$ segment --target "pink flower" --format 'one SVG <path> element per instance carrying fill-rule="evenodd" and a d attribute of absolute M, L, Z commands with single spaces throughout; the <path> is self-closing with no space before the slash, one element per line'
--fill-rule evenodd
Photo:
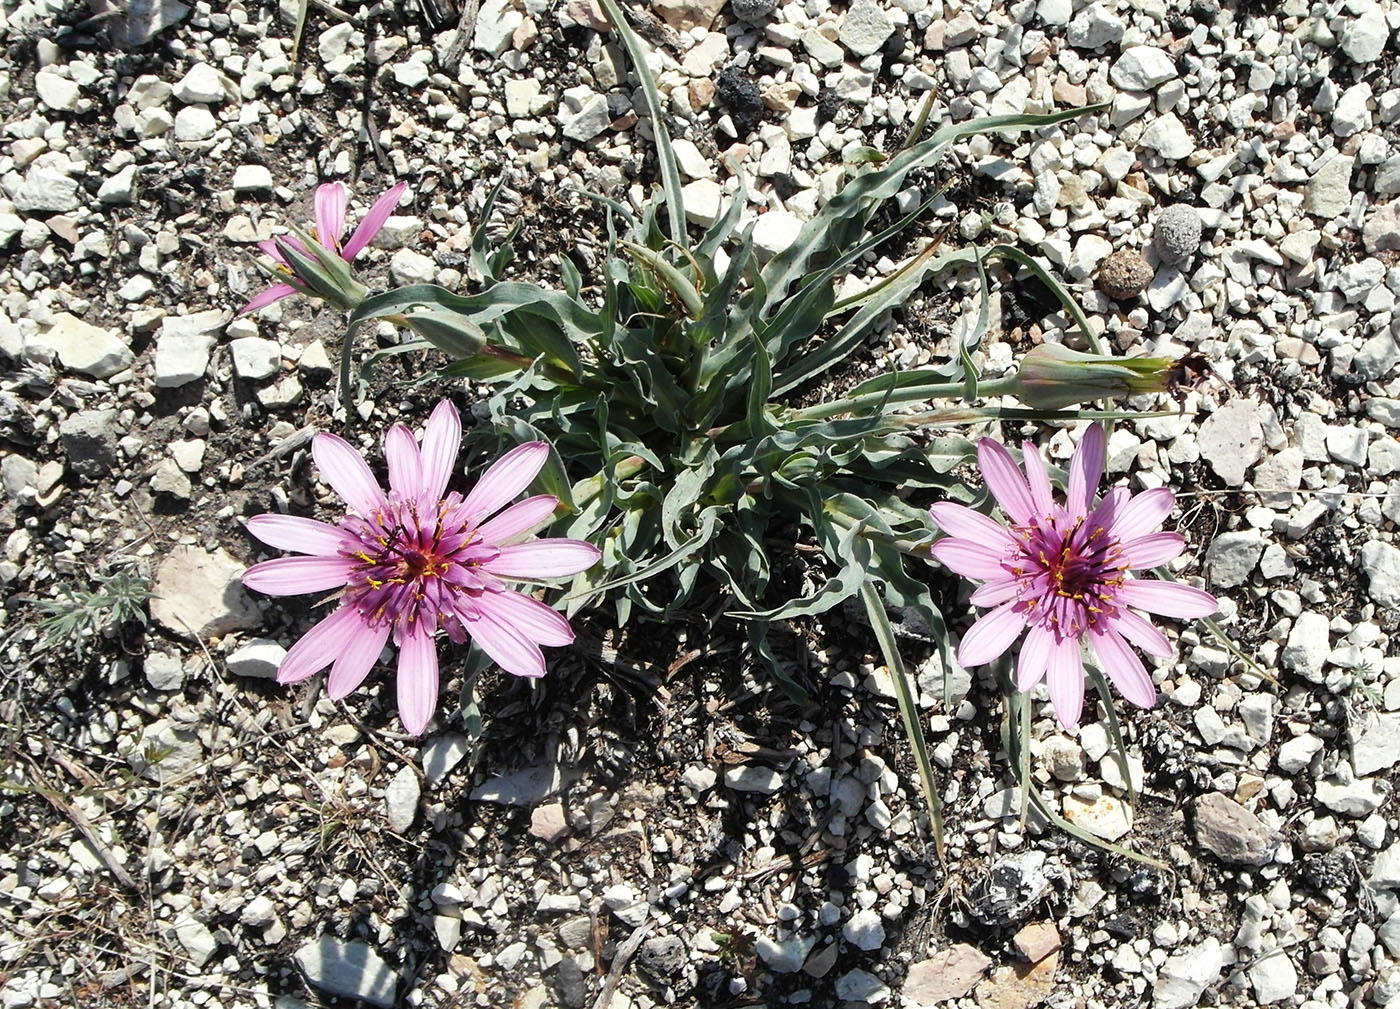
<path fill-rule="evenodd" d="M 1077 726 L 1085 697 L 1081 642 L 1087 638 L 1107 676 L 1131 703 L 1151 708 L 1157 696 L 1152 679 L 1130 644 L 1155 657 L 1172 655 L 1169 639 L 1136 611 L 1183 619 L 1207 617 L 1217 610 L 1216 599 L 1200 589 L 1156 579 L 1132 577 L 1130 569 L 1155 567 L 1174 559 L 1186 546 L 1183 536 L 1159 531 L 1175 500 L 1171 491 L 1162 487 L 1133 496 L 1125 487 L 1114 487 L 1094 503 L 1105 462 L 1105 433 L 1095 424 L 1085 434 L 1072 459 L 1065 505 L 1056 504 L 1043 460 L 1032 443 L 1024 443 L 1025 476 L 1003 445 L 983 438 L 977 452 L 986 483 L 1011 524 L 1009 529 L 976 511 L 949 501 L 933 504 L 931 517 L 949 535 L 932 546 L 933 557 L 956 573 L 985 582 L 970 597 L 975 605 L 996 606 L 965 633 L 956 656 L 966 666 L 985 664 L 1001 656 L 1024 631 L 1015 682 L 1023 692 L 1047 678 L 1051 704 L 1062 726 Z"/>
<path fill-rule="evenodd" d="M 440 679 L 434 636 L 440 628 L 459 645 L 471 637 L 498 666 L 519 676 L 540 677 L 547 671 L 540 645 L 564 646 L 575 637 L 563 615 L 526 594 L 508 589 L 503 580 L 527 581 L 571 575 L 591 567 L 601 555 L 590 543 L 571 539 L 529 540 L 530 532 L 552 517 L 558 499 L 542 494 L 509 504 L 538 475 L 550 451 L 545 442 L 529 442 L 511 450 L 493 464 L 466 496 L 444 492 L 453 470 L 461 438 L 460 418 L 446 399 L 437 406 L 426 425 L 421 449 L 407 427 L 395 424 L 384 437 L 390 491 L 383 492 L 360 453 L 339 436 L 323 433 L 312 439 L 313 458 L 325 479 L 352 509 L 337 525 L 289 515 L 267 514 L 251 517 L 247 529 L 267 545 L 305 555 L 274 559 L 254 565 L 242 576 L 245 586 L 274 596 L 342 590 L 339 608 L 316 625 L 289 650 L 277 671 L 279 683 L 300 682 L 330 665 L 329 694 L 343 699 L 365 679 L 391 635 L 399 650 L 397 687 L 400 718 L 409 733 L 421 734 L 434 713 Z"/>
<path fill-rule="evenodd" d="M 343 247 L 339 244 L 345 229 L 349 193 L 343 184 L 334 182 L 320 185 L 315 192 L 315 222 L 314 235 L 317 243 L 351 263 L 383 227 L 387 219 L 395 210 L 407 184 L 401 181 L 379 197 Z M 241 310 L 240 315 L 251 313 L 296 293 L 298 288 L 286 283 L 277 283 L 259 293 Z M 289 273 L 294 272 L 274 240 L 270 239 L 258 243 L 260 249 Z M 302 242 L 293 236 L 280 239 L 300 251 L 306 251 Z"/>

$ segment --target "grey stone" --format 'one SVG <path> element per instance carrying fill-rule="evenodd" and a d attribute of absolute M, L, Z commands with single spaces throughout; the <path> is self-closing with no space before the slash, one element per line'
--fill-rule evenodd
<path fill-rule="evenodd" d="M 224 89 L 217 70 L 211 65 L 201 62 L 191 67 L 173 87 L 173 94 L 180 101 L 188 104 L 221 103 L 225 97 Z"/>
<path fill-rule="evenodd" d="M 1258 530 L 1246 530 L 1221 534 L 1214 539 L 1207 551 L 1205 559 L 1211 585 L 1221 587 L 1232 587 L 1245 584 L 1254 570 L 1263 551 L 1264 544 Z"/>
<path fill-rule="evenodd" d="M 1361 549 L 1362 567 L 1368 578 L 1368 591 L 1371 598 L 1380 605 L 1390 608 L 1400 607 L 1400 550 L 1388 543 L 1373 540 L 1364 544 Z"/>
<path fill-rule="evenodd" d="M 343 941 L 327 935 L 304 945 L 295 952 L 294 959 L 312 986 L 336 996 L 358 999 L 383 1009 L 391 1009 L 398 1004 L 395 998 L 399 977 L 371 946 L 359 941 Z"/>
<path fill-rule="evenodd" d="M 1328 617 L 1318 612 L 1310 610 L 1300 614 L 1294 622 L 1281 656 L 1284 667 L 1298 673 L 1312 682 L 1320 682 L 1325 661 L 1330 650 Z"/>
<path fill-rule="evenodd" d="M 1257 866 L 1269 863 L 1278 840 L 1272 833 L 1253 813 L 1221 793 L 1213 792 L 1199 797 L 1194 804 L 1195 832 L 1198 844 L 1226 863 Z"/>
<path fill-rule="evenodd" d="M 841 24 L 838 37 L 841 44 L 854 54 L 862 57 L 871 55 L 880 50 L 895 28 L 895 23 L 877 0 L 853 0 Z"/>
<path fill-rule="evenodd" d="M 98 201 L 105 204 L 131 204 L 136 199 L 139 165 L 129 164 L 115 173 L 103 182 L 98 191 Z"/>
<path fill-rule="evenodd" d="M 273 376 L 279 371 L 281 360 L 281 347 L 277 341 L 253 336 L 234 339 L 229 345 L 235 373 L 241 378 L 249 380 L 261 380 Z"/>
<path fill-rule="evenodd" d="M 472 800 L 512 806 L 533 806 L 545 798 L 556 793 L 566 780 L 557 763 L 546 763 L 491 777 L 472 791 L 471 796 Z"/>
<path fill-rule="evenodd" d="M 1202 238 L 1202 223 L 1200 215 L 1196 208 L 1183 204 L 1177 204 L 1164 209 L 1154 221 L 1153 245 L 1163 263 L 1172 266 L 1181 264 L 1195 255 Z"/>
<path fill-rule="evenodd" d="M 1043 897 L 1049 885 L 1045 872 L 1046 855 L 1042 852 L 1030 851 L 1002 857 L 992 864 L 987 873 L 973 885 L 968 898 L 969 909 L 972 916 L 982 923 L 995 927 L 1005 926 L 1024 919 Z"/>
<path fill-rule="evenodd" d="M 1327 220 L 1341 216 L 1350 205 L 1351 197 L 1350 181 L 1355 159 L 1348 155 L 1337 155 L 1315 170 L 1305 187 L 1303 208 L 1306 212 Z"/>
<path fill-rule="evenodd" d="M 1276 763 L 1280 770 L 1287 774 L 1296 774 L 1308 766 L 1315 755 L 1324 745 L 1323 740 L 1308 733 L 1304 733 L 1287 741 L 1280 746 L 1276 758 Z"/>
<path fill-rule="evenodd" d="M 588 141 L 607 130 L 612 121 L 606 96 L 590 92 L 590 96 L 583 99 L 575 110 L 562 112 L 560 116 L 562 132 L 565 138 L 581 143 Z"/>
<path fill-rule="evenodd" d="M 1239 486 L 1243 484 L 1246 472 L 1259 460 L 1264 444 L 1263 430 L 1259 417 L 1260 407 L 1257 402 L 1245 399 L 1234 399 L 1218 409 L 1203 422 L 1197 436 L 1197 444 L 1202 456 L 1222 480 L 1229 486 Z"/>
<path fill-rule="evenodd" d="M 222 635 L 234 630 L 256 627 L 261 623 L 261 617 L 253 600 L 240 583 L 245 566 L 221 548 L 211 553 L 194 546 L 177 545 L 168 552 L 157 568 L 150 607 L 152 618 L 159 624 L 175 634 L 203 639 Z"/>
<path fill-rule="evenodd" d="M 144 672 L 148 683 L 156 690 L 168 692 L 182 689 L 185 681 L 185 670 L 182 661 L 178 655 L 160 651 L 152 651 L 146 657 L 144 663 Z"/>
<path fill-rule="evenodd" d="M 459 733 L 448 733 L 434 738 L 425 743 L 419 753 L 419 761 L 424 773 L 424 779 L 429 788 L 437 787 L 461 761 L 471 749 L 471 744 L 467 737 Z"/>
<path fill-rule="evenodd" d="M 1400 761 L 1400 713 L 1376 713 L 1372 712 L 1360 718 L 1352 727 L 1352 767 L 1355 774 L 1363 777 L 1394 766 Z"/>
<path fill-rule="evenodd" d="M 202 968 L 209 960 L 217 948 L 218 943 L 211 931 L 201 922 L 187 914 L 182 914 L 173 923 L 172 930 L 189 957 L 192 964 L 197 968 Z"/>
<path fill-rule="evenodd" d="M 70 470 L 90 480 L 97 480 L 112 476 L 117 461 L 117 440 L 114 425 L 116 412 L 110 409 L 81 411 L 64 419 L 59 426 L 60 438 L 63 444 Z"/>
<path fill-rule="evenodd" d="M 737 19 L 752 24 L 761 24 L 778 7 L 777 0 L 731 0 L 730 7 Z"/>
<path fill-rule="evenodd" d="M 892 991 L 875 975 L 860 969 L 855 969 L 844 974 L 835 982 L 835 991 L 838 998 L 852 1002 L 861 1002 L 869 1004 L 879 1004 L 889 1000 Z"/>
<path fill-rule="evenodd" d="M 421 793 L 418 774 L 413 767 L 406 765 L 395 774 L 386 788 L 385 795 L 386 811 L 390 829 L 399 834 L 404 834 L 412 825 L 417 814 L 419 800 Z"/>
<path fill-rule="evenodd" d="M 1353 368 L 1362 378 L 1372 381 L 1382 380 L 1400 359 L 1400 344 L 1389 332 L 1381 332 L 1366 340 L 1353 358 Z"/>
<path fill-rule="evenodd" d="M 1395 842 L 1377 856 L 1367 877 L 1369 885 L 1376 889 L 1400 890 L 1400 842 Z"/>
<path fill-rule="evenodd" d="M 187 780 L 198 769 L 205 759 L 205 753 L 195 727 L 177 724 L 168 719 L 159 719 L 145 727 L 137 737 L 128 739 L 121 754 L 135 773 L 164 786 Z"/>
<path fill-rule="evenodd" d="M 1115 86 L 1130 91 L 1147 91 L 1167 81 L 1177 77 L 1177 69 L 1171 57 L 1163 49 L 1147 46 L 1133 46 L 1125 51 L 1114 63 L 1108 75 Z"/>
<path fill-rule="evenodd" d="M 180 500 L 189 500 L 193 489 L 190 479 L 173 458 L 165 458 L 158 464 L 150 480 L 150 487 L 155 493 L 168 496 Z"/>
<path fill-rule="evenodd" d="M 1304 461 L 1303 450 L 1291 445 L 1266 458 L 1256 466 L 1251 477 L 1251 481 L 1264 506 L 1277 509 L 1285 509 L 1291 506 L 1293 494 L 1301 484 Z"/>

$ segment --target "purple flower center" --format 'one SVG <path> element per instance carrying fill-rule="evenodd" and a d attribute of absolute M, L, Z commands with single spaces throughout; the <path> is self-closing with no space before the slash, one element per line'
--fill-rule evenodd
<path fill-rule="evenodd" d="M 1101 619 L 1117 612 L 1114 598 L 1129 566 L 1123 558 L 1120 545 L 1099 522 L 1091 524 L 1081 517 L 1072 519 L 1060 508 L 1055 516 L 1011 529 L 1023 545 L 1009 561 L 1010 570 L 1020 584 L 1020 597 L 1029 613 L 1064 636 L 1078 636 Z"/>
<path fill-rule="evenodd" d="M 348 514 L 340 525 L 359 540 L 359 548 L 343 554 L 357 563 L 351 571 L 346 590 L 347 601 L 371 624 L 389 621 L 400 635 L 422 620 L 431 632 L 441 623 L 450 623 L 476 614 L 473 598 L 485 591 L 503 587 L 498 579 L 479 568 L 499 556 L 499 549 L 476 538 L 474 522 L 463 512 L 461 496 L 454 492 L 427 510 L 420 510 L 420 501 L 391 493 L 386 505 L 369 518 Z"/>

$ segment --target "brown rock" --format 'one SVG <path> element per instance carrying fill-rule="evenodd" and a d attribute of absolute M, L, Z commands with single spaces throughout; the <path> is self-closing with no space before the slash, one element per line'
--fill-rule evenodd
<path fill-rule="evenodd" d="M 1066 75 L 1062 73 L 1057 76 L 1052 87 L 1052 96 L 1057 104 L 1069 108 L 1078 108 L 1087 104 L 1087 89 L 1082 85 L 1077 85 L 1070 82 Z"/>
<path fill-rule="evenodd" d="M 1058 962 L 1058 954 L 1053 953 L 1036 963 L 999 968 L 992 975 L 977 986 L 975 997 L 980 1009 L 1029 1009 L 1045 1000 L 1053 989 L 1055 972 Z"/>
<path fill-rule="evenodd" d="M 1116 300 L 1122 301 L 1134 298 L 1143 292 L 1153 279 L 1153 271 L 1144 258 L 1134 250 L 1123 249 L 1113 253 L 1104 260 L 1100 267 L 1098 275 L 1098 287 L 1103 293 Z"/>
<path fill-rule="evenodd" d="M 1033 964 L 1058 951 L 1062 944 L 1060 935 L 1051 921 L 1029 923 L 1018 931 L 1012 940 L 1019 954 Z"/>
<path fill-rule="evenodd" d="M 967 944 L 957 944 L 911 966 L 900 994 L 905 998 L 923 1006 L 930 1006 L 949 999 L 960 998 L 969 992 L 991 962 L 981 951 Z"/>
<path fill-rule="evenodd" d="M 1194 805 L 1195 831 L 1198 844 L 1225 862 L 1246 865 L 1264 865 L 1271 861 L 1276 839 L 1270 830 L 1251 812 L 1222 793 L 1209 793 L 1197 799 Z"/>
<path fill-rule="evenodd" d="M 697 27 L 708 29 L 724 6 L 725 0 L 654 0 L 652 10 L 678 31 L 687 32 Z"/>
<path fill-rule="evenodd" d="M 550 843 L 558 842 L 568 835 L 569 829 L 562 804 L 557 802 L 538 805 L 532 810 L 529 831 L 531 835 Z"/>
<path fill-rule="evenodd" d="M 157 623 L 176 634 L 202 639 L 220 636 L 234 630 L 258 627 L 262 619 L 252 598 L 242 586 L 241 579 L 245 566 L 222 548 L 210 553 L 193 546 L 179 545 L 171 550 L 157 568 L 150 607 L 152 617 Z"/>
<path fill-rule="evenodd" d="M 714 99 L 716 90 L 714 82 L 708 78 L 695 78 L 690 81 L 688 87 L 690 104 L 692 109 L 698 112 L 709 108 Z"/>

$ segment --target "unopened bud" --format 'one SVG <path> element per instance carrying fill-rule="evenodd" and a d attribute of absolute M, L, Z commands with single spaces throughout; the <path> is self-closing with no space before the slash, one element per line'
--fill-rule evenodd
<path fill-rule="evenodd" d="M 481 327 L 461 314 L 445 308 L 431 305 L 418 305 L 401 315 L 402 324 L 438 349 L 457 359 L 472 357 L 481 351 L 486 343 L 485 334 Z"/>
<path fill-rule="evenodd" d="M 1028 406 L 1036 409 L 1055 410 L 1101 399 L 1168 391 L 1180 382 L 1180 370 L 1172 360 L 1162 357 L 1119 358 L 1075 351 L 1058 344 L 1042 344 L 1024 355 L 1017 370 L 1015 395 Z"/>

